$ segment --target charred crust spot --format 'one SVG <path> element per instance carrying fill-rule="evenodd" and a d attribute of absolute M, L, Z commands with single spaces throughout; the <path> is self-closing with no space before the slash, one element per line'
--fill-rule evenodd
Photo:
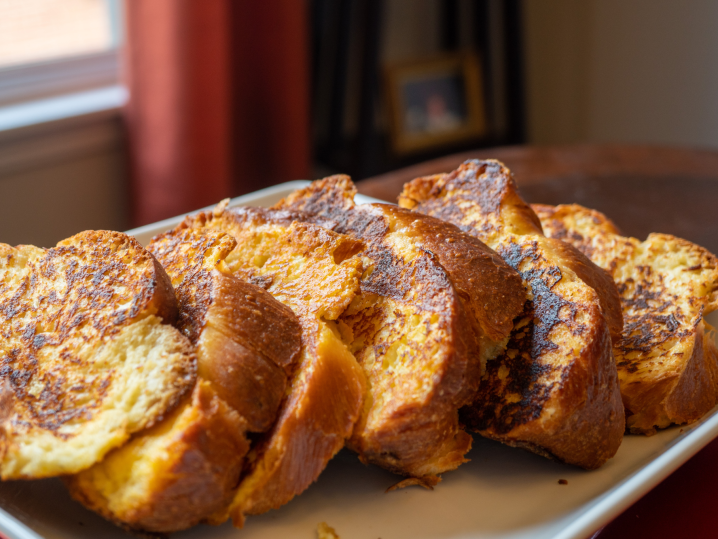
<path fill-rule="evenodd" d="M 0 299 L 0 326 L 3 340 L 0 346 L 0 380 L 7 380 L 14 394 L 16 412 L 12 419 L 14 425 L 35 425 L 53 432 L 68 423 L 89 418 L 100 404 L 112 380 L 112 371 L 97 374 L 89 363 L 78 356 L 78 350 L 96 343 L 106 342 L 144 312 L 151 311 L 156 281 L 153 258 L 133 239 L 121 233 L 109 232 L 85 232 L 64 241 L 54 248 L 46 250 L 28 266 L 25 276 L 12 291 L 5 284 Z M 58 358 L 48 362 L 47 357 Z"/>
<path fill-rule="evenodd" d="M 665 363 L 689 355 L 679 343 L 698 342 L 698 326 L 702 319 L 704 308 L 714 299 L 693 289 L 696 284 L 703 287 L 710 282 L 710 294 L 714 291 L 716 261 L 714 256 L 698 246 L 669 235 L 653 234 L 642 244 L 637 239 L 622 237 L 617 227 L 601 213 L 578 206 L 539 207 L 539 213 L 546 218 L 546 226 L 553 238 L 565 238 L 589 256 L 596 255 L 605 269 L 616 278 L 624 324 L 620 339 L 615 343 L 614 352 L 625 400 L 632 400 L 636 410 L 626 409 L 627 416 L 640 412 L 640 404 L 651 407 L 647 402 L 654 398 L 657 407 L 665 407 L 669 390 L 657 381 L 668 372 L 677 372 L 678 367 L 669 366 Z M 659 259 L 682 251 L 688 253 L 690 262 L 680 261 L 680 255 L 671 261 L 670 270 Z M 567 229 L 580 228 L 586 235 L 566 233 Z M 682 276 L 677 272 L 701 272 L 697 275 Z M 692 284 L 688 290 L 684 284 L 690 280 Z"/>
<path fill-rule="evenodd" d="M 539 418 L 547 400 L 554 392 L 557 387 L 562 387 L 568 374 L 568 368 L 542 359 L 544 355 L 559 348 L 550 338 L 551 331 L 558 325 L 564 325 L 575 335 L 581 335 L 587 328 L 577 320 L 578 309 L 575 304 L 564 299 L 552 290 L 562 277 L 560 269 L 552 265 L 541 256 L 537 242 L 529 241 L 520 245 L 511 241 L 499 248 L 499 253 L 509 265 L 518 271 L 526 285 L 530 287 L 534 299 L 526 301 L 523 312 L 514 322 L 514 327 L 505 352 L 495 360 L 490 361 L 473 405 L 463 408 L 461 412 L 463 421 L 472 429 L 477 431 L 490 430 L 500 435 L 508 433 L 517 427 Z M 526 265 L 529 269 L 521 271 Z"/>
<path fill-rule="evenodd" d="M 489 215 L 499 212 L 507 192 L 514 187 L 512 177 L 506 174 L 506 169 L 497 162 L 489 162 L 477 160 L 468 160 L 461 167 L 448 175 L 447 181 L 453 184 L 450 188 L 457 189 L 465 188 L 469 192 L 475 193 L 475 197 L 471 198 L 479 205 L 482 214 Z M 472 187 L 480 176 L 482 176 L 482 189 L 476 190 Z"/>
<path fill-rule="evenodd" d="M 525 311 L 516 320 L 517 327 L 523 325 L 520 329 L 513 331 L 505 352 L 494 360 L 490 361 L 473 405 L 465 407 L 461 410 L 462 420 L 473 430 L 479 431 L 491 429 L 498 434 L 506 434 L 521 425 L 540 418 L 545 403 L 554 389 L 555 382 L 544 382 L 557 367 L 537 361 L 531 354 L 531 350 L 535 348 L 534 341 L 537 337 L 537 326 L 533 322 L 535 314 L 530 301 L 526 303 Z"/>
<path fill-rule="evenodd" d="M 542 221 L 543 227 L 550 231 L 549 237 L 564 241 L 576 247 L 590 259 L 595 252 L 594 248 L 591 241 L 575 230 L 567 228 L 564 222 L 558 219 L 554 219 L 548 222 Z"/>
<path fill-rule="evenodd" d="M 270 288 L 273 283 L 273 279 L 272 276 L 266 275 L 265 276 L 259 275 L 252 275 L 248 280 L 248 282 L 266 290 Z"/>
<path fill-rule="evenodd" d="M 470 184 L 477 181 L 480 176 L 486 171 L 486 166 L 479 161 L 474 160 L 466 162 L 461 168 L 440 177 L 439 181 L 434 182 L 432 187 L 421 195 L 421 200 L 417 200 L 416 211 L 459 225 L 463 231 L 476 236 L 478 231 L 482 231 L 477 236 L 483 237 L 495 227 L 492 223 L 485 219 L 468 223 L 464 222 L 466 216 L 465 211 L 459 204 L 460 200 L 453 196 L 454 192 L 461 186 L 468 187 L 467 191 L 461 193 L 460 199 L 465 199 L 472 202 L 481 209 L 481 213 L 485 216 L 500 207 L 500 197 L 497 182 L 491 182 L 493 189 L 485 193 L 481 190 L 477 190 Z"/>
<path fill-rule="evenodd" d="M 519 245 L 512 241 L 500 247 L 498 252 L 511 267 L 518 271 L 522 279 L 531 289 L 533 296 L 533 312 L 535 329 L 531 347 L 531 357 L 537 357 L 547 350 L 553 350 L 558 347 L 547 338 L 551 331 L 556 325 L 569 321 L 574 333 L 580 333 L 584 327 L 576 321 L 577 309 L 575 304 L 564 299 L 551 290 L 563 278 L 559 266 L 548 264 L 538 252 L 538 244 L 534 241 Z M 530 260 L 530 269 L 523 271 L 519 270 L 525 260 Z"/>
<path fill-rule="evenodd" d="M 179 312 L 177 327 L 195 344 L 204 325 L 205 314 L 212 301 L 211 271 L 236 245 L 236 241 L 226 234 L 216 232 L 181 229 L 159 235 L 153 239 L 148 249 L 165 269 L 170 277 L 178 302 L 182 306 Z"/>
<path fill-rule="evenodd" d="M 664 275 L 647 266 L 637 266 L 633 278 L 629 278 L 617 285 L 621 299 L 624 318 L 624 326 L 622 338 L 618 345 L 623 359 L 617 365 L 622 369 L 630 373 L 636 373 L 645 362 L 645 354 L 660 348 L 665 343 L 673 339 L 688 336 L 700 319 L 691 320 L 681 307 L 679 297 L 671 292 L 664 280 Z"/>
<path fill-rule="evenodd" d="M 469 160 L 450 173 L 440 176 L 431 189 L 415 193 L 410 183 L 402 196 L 408 198 L 413 194 L 417 194 L 421 200 L 412 201 L 413 210 L 445 220 L 458 226 L 465 232 L 490 243 L 491 238 L 502 233 L 507 225 L 513 218 L 503 216 L 506 209 L 521 215 L 515 222 L 523 221 L 523 226 L 530 222 L 532 228 L 540 233 L 541 225 L 537 216 L 518 194 L 518 188 L 509 170 L 498 161 Z"/>
<path fill-rule="evenodd" d="M 339 209 L 350 209 L 354 207 L 354 197 L 357 191 L 349 176 L 343 175 L 334 175 L 315 182 L 304 189 L 300 189 L 275 205 L 272 210 L 299 209 L 305 212 L 315 214 L 323 214 L 328 208 Z"/>
<path fill-rule="evenodd" d="M 434 258 L 433 254 L 426 251 L 408 264 L 396 254 L 385 243 L 385 238 L 391 232 L 384 211 L 392 211 L 412 215 L 409 211 L 387 205 L 370 205 L 354 207 L 352 202 L 348 204 L 341 185 L 324 190 L 315 189 L 319 194 L 314 193 L 306 199 L 299 197 L 291 199 L 293 205 L 288 207 L 297 220 L 326 226 L 329 222 L 333 231 L 360 239 L 364 242 L 364 249 L 361 254 L 375 262 L 372 272 L 361 280 L 361 291 L 391 298 L 399 301 L 408 299 L 411 294 L 418 294 L 411 300 L 418 301 L 421 309 L 437 312 L 446 310 L 445 295 L 441 291 L 452 289 L 451 281 Z M 416 282 L 422 282 L 421 288 L 416 286 Z"/>
<path fill-rule="evenodd" d="M 332 219 L 339 223 L 336 231 L 365 240 L 366 247 L 362 254 L 374 261 L 373 271 L 361 280 L 361 290 L 400 301 L 407 300 L 415 301 L 420 309 L 441 313 L 447 309 L 445 292 L 452 289 L 452 284 L 446 273 L 439 266 L 432 253 L 424 250 L 421 255 L 408 263 L 398 256 L 384 243 L 384 239 L 389 232 L 389 227 L 384 216 L 380 213 L 373 212 L 371 208 L 361 207 L 351 212 L 341 211 L 341 215 L 333 214 Z M 423 283 L 419 288 L 415 283 Z"/>
<path fill-rule="evenodd" d="M 372 426 L 354 435 L 361 440 L 387 440 L 366 443 L 362 449 L 367 460 L 401 469 L 414 459 L 426 458 L 425 444 L 439 443 L 457 430 L 456 409 L 469 400 L 479 381 L 479 364 L 469 365 L 469 358 L 478 357 L 480 330 L 476 331 L 447 268 L 441 262 L 439 243 L 465 238 L 456 228 L 433 218 L 390 205 L 378 204 L 355 206 L 349 201 L 344 186 L 325 184 L 323 191 L 290 198 L 279 207 L 293 211 L 311 212 L 307 219 L 316 224 L 322 218 L 333 223 L 332 230 L 361 240 L 365 243 L 361 256 L 369 261 L 360 282 L 361 292 L 356 303 L 339 318 L 351 330 L 352 340 L 350 348 L 368 376 L 373 397 L 372 415 L 379 418 Z M 465 240 L 465 251 L 456 248 L 452 253 L 478 264 L 489 265 L 493 252 Z M 421 440 L 420 444 L 394 452 L 385 450 L 394 443 L 382 432 L 390 426 L 392 432 L 405 432 L 407 439 Z M 508 274 L 513 275 L 519 292 L 524 292 L 519 279 L 497 256 L 494 261 Z M 400 342 L 400 367 L 394 370 L 392 356 Z M 408 329 L 412 323 L 423 337 L 417 339 Z M 441 240 L 423 241 L 430 234 L 443 236 Z M 510 321 L 519 309 L 518 305 L 507 317 Z"/>

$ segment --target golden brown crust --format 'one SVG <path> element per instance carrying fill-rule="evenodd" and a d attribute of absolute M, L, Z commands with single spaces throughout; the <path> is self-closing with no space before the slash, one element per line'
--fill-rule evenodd
<path fill-rule="evenodd" d="M 209 314 L 207 327 L 211 327 L 223 332 L 239 336 L 250 350 L 260 353 L 288 374 L 292 372 L 294 363 L 298 356 L 301 345 L 301 329 L 296 317 L 290 308 L 276 300 L 266 291 L 258 286 L 242 281 L 223 272 L 213 272 L 212 278 L 216 281 L 212 288 L 218 292 Z M 276 339 L 279 334 L 282 338 Z"/>
<path fill-rule="evenodd" d="M 102 464 L 75 476 L 68 476 L 65 480 L 72 497 L 109 520 L 129 529 L 165 533 L 182 530 L 194 525 L 210 514 L 225 507 L 238 481 L 249 443 L 245 437 L 246 426 L 241 417 L 216 396 L 208 382 L 199 381 L 190 400 L 184 403 L 166 420 L 118 450 L 109 454 Z M 144 491 L 138 499 L 139 488 L 137 484 L 145 482 Z"/>
<path fill-rule="evenodd" d="M 388 218 L 395 221 L 407 238 L 413 240 L 421 248 L 435 255 L 441 265 L 451 278 L 452 285 L 463 302 L 463 307 L 471 310 L 473 322 L 478 323 L 478 334 L 484 333 L 492 340 L 501 341 L 509 334 L 513 326 L 513 317 L 521 310 L 524 300 L 523 287 L 517 274 L 491 249 L 475 238 L 464 233 L 449 223 L 424 215 L 419 215 L 394 206 L 383 206 L 382 210 Z"/>
<path fill-rule="evenodd" d="M 228 234 L 190 229 L 179 229 L 154 237 L 148 248 L 162 263 L 171 277 L 180 301 L 180 327 L 198 348 L 198 375 L 212 383 L 214 391 L 247 421 L 249 430 L 253 432 L 264 432 L 273 424 L 287 385 L 287 381 L 301 346 L 301 331 L 298 320 L 290 308 L 277 301 L 267 292 L 258 286 L 244 282 L 229 273 L 224 261 L 238 243 Z"/>
<path fill-rule="evenodd" d="M 465 461 L 464 456 L 471 446 L 471 438 L 459 427 L 457 410 L 475 394 L 486 359 L 511 330 L 513 317 L 522 308 L 524 292 L 517 275 L 486 246 L 446 223 L 389 205 L 353 206 L 354 186 L 347 176 L 334 176 L 316 182 L 279 203 L 277 208 L 308 213 L 307 219 L 318 220 L 334 230 L 361 238 L 366 242 L 366 248 L 361 254 L 369 266 L 362 279 L 361 294 L 340 319 L 352 339 L 352 350 L 363 367 L 369 382 L 367 403 L 350 441 L 350 447 L 358 452 L 361 459 L 406 475 L 421 476 L 438 474 L 455 468 Z"/>
<path fill-rule="evenodd" d="M 525 235 L 544 236 L 540 219 L 533 209 L 543 207 L 538 205 L 530 206 L 521 197 L 509 170 L 499 162 L 494 160 L 469 161 L 451 173 L 419 178 L 407 183 L 399 197 L 399 206 L 411 209 L 421 208 L 421 213 L 434 216 L 456 225 L 462 230 L 477 237 L 494 249 L 509 235 Z M 564 243 L 547 240 L 542 244 L 560 264 L 570 269 L 598 293 L 600 303 L 613 338 L 617 339 L 623 326 L 620 301 L 616 287 L 610 276 L 588 258 L 585 249 L 576 249 L 573 242 Z M 604 216 L 601 220 L 601 226 L 607 229 L 616 227 Z M 481 192 L 473 189 L 476 176 L 481 176 Z M 564 239 L 560 236 L 549 235 L 554 238 Z"/>
<path fill-rule="evenodd" d="M 47 250 L 26 246 L 15 248 L 4 246 L 0 274 L 0 377 L 8 381 L 13 393 L 13 409 L 2 470 L 3 478 L 48 476 L 77 471 L 97 461 L 111 448 L 121 444 L 130 435 L 159 421 L 195 383 L 196 359 L 189 343 L 169 325 L 159 329 L 160 316 L 167 322 L 176 317 L 176 298 L 165 273 L 153 257 L 132 238 L 119 232 L 88 231 L 76 235 Z M 140 349 L 135 349 L 143 339 L 162 347 L 138 379 L 133 374 Z M 121 399 L 135 379 L 143 384 L 133 402 L 120 406 L 112 400 Z M 74 461 L 65 455 L 66 449 L 77 444 L 84 450 Z M 114 356 L 106 357 L 115 346 L 125 347 Z M 86 434 L 93 442 L 85 444 L 82 440 Z M 39 447 L 52 447 L 45 454 Z"/>
<path fill-rule="evenodd" d="M 591 259 L 594 263 L 608 272 L 614 278 L 618 262 L 622 263 L 631 258 L 639 242 L 633 238 L 623 237 L 614 223 L 604 215 L 599 212 L 578 205 L 572 204 L 555 206 L 541 205 L 531 205 L 544 224 L 547 236 L 561 240 L 572 245 Z"/>
<path fill-rule="evenodd" d="M 261 288 L 244 282 L 228 273 L 223 260 L 237 244 L 229 235 L 209 231 L 179 230 L 154 238 L 149 248 L 166 267 L 180 299 L 180 325 L 197 348 L 199 381 L 192 402 L 186 402 L 171 416 L 151 430 L 142 432 L 127 445 L 115 451 L 101 463 L 69 480 L 73 496 L 107 518 L 133 530 L 169 532 L 187 528 L 227 508 L 234 496 L 249 446 L 245 432 L 265 432 L 274 422 L 301 344 L 299 323 L 294 313 Z"/>
<path fill-rule="evenodd" d="M 242 527 L 245 514 L 260 514 L 279 507 L 301 492 L 318 477 L 331 457 L 343 447 L 357 419 L 364 392 L 363 375 L 356 361 L 328 327 L 316 324 L 311 343 L 304 353 L 282 412 L 271 432 L 253 452 L 262 457 L 254 461 L 250 471 L 241 483 L 229 513 L 237 527 Z"/>
<path fill-rule="evenodd" d="M 516 185 L 508 169 L 497 160 L 473 160 L 465 163 L 451 173 L 416 179 L 406 184 L 399 198 L 399 206 L 413 210 L 420 206 L 423 208 L 422 212 L 455 224 L 464 231 L 479 238 L 490 247 L 494 247 L 507 234 L 524 235 L 530 234 L 543 235 L 540 221 L 534 211 L 520 196 Z M 474 176 L 479 169 L 482 177 L 482 190 L 478 192 L 472 189 Z M 472 211 L 471 215 L 467 215 L 465 208 L 460 205 L 461 201 L 471 204 Z"/>
<path fill-rule="evenodd" d="M 55 248 L 48 250 L 43 260 L 39 262 L 39 271 L 52 278 L 53 270 L 60 270 L 67 264 L 72 264 L 72 278 L 66 282 L 71 287 L 77 286 L 76 292 L 67 292 L 80 305 L 89 299 L 89 308 L 97 309 L 114 308 L 113 312 L 101 321 L 93 313 L 93 328 L 97 328 L 105 334 L 118 331 L 119 325 L 132 319 L 154 315 L 162 318 L 165 324 L 174 324 L 177 318 L 178 304 L 170 279 L 160 263 L 132 237 L 120 232 L 110 231 L 85 231 L 59 242 Z M 127 310 L 122 304 L 111 305 L 115 297 L 110 297 L 107 290 L 102 288 L 105 283 L 130 288 L 123 293 L 132 299 L 131 307 Z M 85 288 L 82 284 L 86 284 L 92 276 L 92 286 Z M 127 265 L 122 268 L 119 263 Z"/>
<path fill-rule="evenodd" d="M 9 383 L 5 380 L 0 380 L 0 463 L 4 460 L 8 445 L 9 427 L 8 422 L 12 416 L 13 396 L 12 390 Z"/>
<path fill-rule="evenodd" d="M 537 216 L 520 197 L 510 171 L 498 161 L 468 161 L 452 173 L 417 179 L 407 184 L 399 200 L 401 205 L 449 221 L 493 247 L 521 276 L 531 295 L 522 314 L 518 317 L 505 352 L 489 364 L 474 402 L 462 410 L 462 418 L 469 427 L 489 437 L 587 468 L 596 468 L 614 455 L 621 442 L 623 430 L 623 412 L 611 350 L 610 333 L 604 314 L 616 332 L 620 317 L 615 288 L 603 272 L 576 250 L 544 237 Z M 599 287 L 598 294 L 589 284 Z"/>
<path fill-rule="evenodd" d="M 580 251 L 585 252 L 588 248 L 588 243 L 595 234 L 607 235 L 611 234 L 622 235 L 621 231 L 613 221 L 600 212 L 574 204 L 552 206 L 543 204 L 531 204 L 531 208 L 535 211 L 542 223 L 546 222 L 551 228 L 544 231 L 548 236 L 562 239 L 567 237 L 567 242 L 575 246 L 577 242 L 582 242 L 583 246 Z"/>
<path fill-rule="evenodd" d="M 335 321 L 358 292 L 362 263 L 354 254 L 362 249 L 361 242 L 312 224 L 296 222 L 296 212 L 282 212 L 252 208 L 227 210 L 220 207 L 213 212 L 188 217 L 177 230 L 189 229 L 226 232 L 237 241 L 237 246 L 226 259 L 227 271 L 249 282 L 258 284 L 296 313 L 300 321 L 302 346 L 300 363 L 294 371 L 276 425 L 257 442 L 229 513 L 238 527 L 242 525 L 245 514 L 255 514 L 284 504 L 314 481 L 330 459 L 344 444 L 358 416 L 364 393 L 364 375 L 340 337 L 340 332 Z M 228 516 L 227 511 L 218 511 L 209 521 L 220 522 Z"/>
<path fill-rule="evenodd" d="M 718 259 L 704 249 L 684 240 L 663 234 L 651 234 L 645 242 L 621 236 L 608 218 L 598 212 L 577 205 L 537 206 L 548 233 L 573 244 L 610 272 L 618 285 L 625 322 L 621 338 L 616 344 L 614 350 L 629 429 L 633 433 L 653 434 L 656 428 L 696 421 L 718 402 L 714 373 L 718 367 L 714 349 L 703 328 L 702 315 L 715 309 L 718 290 Z"/>
<path fill-rule="evenodd" d="M 590 262 L 584 254 L 571 244 L 552 238 L 545 238 L 541 240 L 543 248 L 548 252 L 551 259 L 556 261 L 557 265 L 568 268 L 597 293 L 602 312 L 608 326 L 613 342 L 617 342 L 621 337 L 623 326 L 623 318 L 620 299 L 616 285 L 612 278 L 605 270 Z"/>
<path fill-rule="evenodd" d="M 689 359 L 680 377 L 680 381 L 670 393 L 663 404 L 666 414 L 671 421 L 678 424 L 693 422 L 715 406 L 718 401 L 718 388 L 714 383 L 710 362 L 716 363 L 712 350 L 705 350 L 708 339 L 704 331 L 703 322 L 696 327 L 695 334 L 694 347 Z"/>
<path fill-rule="evenodd" d="M 527 302 L 524 313 L 519 317 L 504 354 L 495 361 L 490 362 L 474 403 L 462 410 L 462 418 L 468 426 L 485 436 L 590 469 L 598 467 L 614 454 L 622 439 L 623 427 L 623 412 L 617 385 L 615 369 L 610 353 L 610 336 L 594 294 L 566 271 L 558 273 L 550 252 L 543 251 L 541 237 L 515 237 L 498 251 L 512 266 L 529 268 L 521 273 L 533 291 L 533 301 Z"/>
<path fill-rule="evenodd" d="M 301 320 L 302 316 L 321 317 L 330 320 L 336 319 L 346 308 L 354 295 L 345 292 L 347 282 L 361 267 L 361 260 L 352 257 L 362 249 L 362 242 L 345 235 L 335 233 L 327 228 L 306 222 L 307 218 L 302 212 L 280 211 L 249 207 L 202 213 L 190 216 L 178 226 L 178 230 L 189 228 L 223 232 L 232 236 L 239 244 L 226 259 L 228 271 L 247 282 L 260 286 L 291 308 Z M 300 267 L 286 264 L 285 258 L 292 254 L 308 262 Z"/>
<path fill-rule="evenodd" d="M 249 430 L 253 432 L 263 432 L 269 429 L 275 420 L 288 383 L 288 379 L 299 356 L 301 345 L 301 328 L 294 313 L 260 288 L 215 270 L 210 276 L 215 296 L 209 309 L 206 324 L 197 343 L 199 376 L 212 382 L 216 393 L 247 421 Z"/>
<path fill-rule="evenodd" d="M 230 236 L 222 234 L 200 234 L 187 231 L 175 234 L 171 231 L 154 237 L 148 246 L 148 250 L 156 259 L 166 273 L 171 286 L 174 290 L 181 308 L 176 326 L 195 344 L 206 321 L 208 310 L 212 300 L 212 288 L 206 277 L 229 253 L 237 244 Z"/>

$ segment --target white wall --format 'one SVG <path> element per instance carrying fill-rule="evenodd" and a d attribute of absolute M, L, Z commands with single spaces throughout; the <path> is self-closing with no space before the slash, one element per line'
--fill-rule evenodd
<path fill-rule="evenodd" d="M 0 134 L 0 242 L 13 245 L 24 243 L 50 247 L 60 240 L 83 230 L 90 229 L 124 230 L 129 228 L 126 154 L 120 122 L 117 117 L 102 117 L 60 122 L 56 127 L 49 124 Z"/>
<path fill-rule="evenodd" d="M 525 0 L 525 14 L 529 139 L 535 143 L 554 143 L 584 141 L 601 142 L 629 142 L 718 147 L 718 2 L 709 0 Z"/>

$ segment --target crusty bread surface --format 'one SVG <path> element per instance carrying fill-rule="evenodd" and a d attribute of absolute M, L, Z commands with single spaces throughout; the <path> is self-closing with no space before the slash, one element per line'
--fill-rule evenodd
<path fill-rule="evenodd" d="M 136 436 L 127 444 L 109 453 L 102 462 L 65 480 L 72 497 L 116 524 L 134 531 L 167 532 L 179 531 L 195 525 L 213 513 L 226 507 L 240 475 L 249 446 L 245 433 L 247 429 L 246 422 L 213 391 L 210 383 L 200 378 L 192 394 L 162 422 Z"/>
<path fill-rule="evenodd" d="M 255 208 L 227 209 L 221 205 L 214 211 L 189 217 L 174 232 L 186 229 L 225 232 L 237 241 L 237 246 L 225 260 L 229 272 L 245 281 L 261 286 L 296 314 L 301 328 L 301 349 L 298 362 L 291 375 L 275 423 L 265 435 L 259 437 L 248 455 L 248 461 L 230 508 L 218 511 L 208 520 L 217 524 L 231 516 L 236 526 L 242 526 L 246 514 L 258 514 L 282 505 L 304 490 L 317 478 L 328 462 L 344 445 L 359 415 L 364 393 L 364 375 L 343 339 L 337 319 L 356 296 L 363 263 L 355 255 L 361 248 L 361 242 L 312 224 L 297 222 L 295 214 Z"/>
<path fill-rule="evenodd" d="M 153 239 L 148 248 L 166 268 L 176 289 L 180 304 L 179 327 L 197 346 L 199 376 L 211 382 L 215 392 L 247 421 L 250 432 L 266 432 L 274 422 L 301 347 L 301 329 L 297 317 L 289 307 L 274 299 L 272 295 L 259 286 L 244 281 L 231 273 L 225 262 L 226 257 L 236 248 L 237 241 L 226 233 L 201 230 L 184 229 L 161 235 Z"/>
<path fill-rule="evenodd" d="M 483 241 L 520 274 L 529 293 L 529 299 L 518 317 L 505 352 L 489 363 L 473 402 L 461 410 L 461 414 L 468 427 L 488 437 L 569 463 L 591 469 L 600 466 L 615 454 L 622 440 L 624 416 L 612 353 L 612 336 L 619 339 L 622 322 L 618 293 L 609 276 L 573 247 L 543 235 L 539 219 L 521 197 L 509 170 L 500 161 L 468 161 L 451 173 L 416 179 L 406 185 L 399 199 L 400 206 L 445 220 Z"/>
<path fill-rule="evenodd" d="M 92 466 L 113 448 L 122 445 L 132 434 L 159 422 L 195 384 L 197 359 L 188 340 L 169 324 L 177 317 L 176 300 L 168 277 L 152 255 L 130 237 L 118 232 L 86 231 L 61 242 L 54 249 L 0 245 L 0 372 L 8 408 L 2 441 L 0 471 L 3 479 L 30 479 L 74 473 Z"/>
<path fill-rule="evenodd" d="M 155 427 L 138 435 L 128 444 L 110 453 L 104 461 L 66 481 L 73 496 L 95 511 L 127 528 L 155 532 L 170 532 L 188 528 L 227 508 L 235 493 L 250 445 L 245 433 L 267 431 L 275 420 L 291 370 L 300 350 L 300 326 L 293 312 L 259 287 L 242 281 L 229 273 L 223 261 L 237 243 L 227 234 L 186 229 L 161 235 L 153 239 L 148 248 L 165 267 L 179 298 L 179 326 L 197 349 L 199 382 L 194 391 L 171 416 Z"/>
<path fill-rule="evenodd" d="M 459 424 L 458 409 L 469 402 L 476 391 L 486 363 L 500 352 L 512 327 L 512 322 L 523 306 L 525 293 L 517 274 L 481 242 L 460 232 L 456 227 L 433 218 L 383 204 L 355 206 L 353 200 L 356 190 L 348 176 L 334 176 L 315 182 L 279 203 L 275 208 L 305 212 L 305 218 L 366 241 L 361 255 L 365 266 L 360 292 L 339 320 L 339 328 L 351 342 L 350 348 L 362 366 L 368 381 L 364 408 L 349 443 L 362 459 L 401 474 L 423 478 L 430 483 L 438 481 L 436 475 L 460 466 L 472 440 Z"/>
<path fill-rule="evenodd" d="M 702 317 L 718 307 L 718 258 L 701 247 L 668 234 L 652 234 L 644 241 L 622 236 L 616 226 L 603 214 L 577 205 L 548 206 L 534 205 L 548 235 L 572 244 L 609 272 L 618 285 L 625 323 L 621 338 L 614 349 L 622 395 L 627 415 L 627 428 L 634 433 L 652 434 L 659 428 L 696 421 L 718 403 L 718 365 L 713 342 Z"/>

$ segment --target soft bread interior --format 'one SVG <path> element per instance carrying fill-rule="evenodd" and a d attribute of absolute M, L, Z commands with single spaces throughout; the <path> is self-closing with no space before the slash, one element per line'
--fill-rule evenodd
<path fill-rule="evenodd" d="M 627 411 L 627 427 L 633 433 L 654 434 L 656 429 L 697 420 L 718 402 L 718 396 L 713 373 L 717 367 L 713 347 L 706 345 L 703 316 L 716 308 L 718 293 L 718 258 L 695 244 L 667 234 L 650 234 L 645 241 L 622 236 L 615 225 L 603 214 L 577 205 L 548 206 L 535 205 L 547 234 L 570 243 L 582 251 L 611 275 L 618 285 L 625 324 L 621 336 L 614 349 L 623 401 Z"/>
<path fill-rule="evenodd" d="M 73 496 L 105 517 L 127 527 L 149 531 L 170 532 L 184 529 L 197 523 L 200 519 L 225 506 L 228 492 L 232 490 L 238 479 L 249 444 L 245 436 L 246 425 L 242 418 L 216 395 L 208 382 L 201 380 L 187 399 L 161 423 L 137 436 L 124 446 L 111 452 L 103 461 L 88 470 L 68 479 L 67 483 Z"/>
<path fill-rule="evenodd" d="M 4 428 L 1 470 L 3 479 L 38 478 L 78 472 L 101 460 L 108 451 L 122 444 L 134 433 L 152 425 L 171 409 L 192 386 L 196 376 L 196 358 L 187 339 L 160 317 L 177 309 L 172 291 L 163 287 L 167 279 L 150 254 L 132 239 L 121 233 L 88 231 L 62 242 L 60 247 L 47 250 L 26 246 L 15 249 L 5 246 L 0 250 L 0 312 L 4 339 L 0 342 L 6 397 L 12 408 Z"/>
<path fill-rule="evenodd" d="M 455 468 L 465 461 L 464 456 L 471 446 L 471 438 L 459 424 L 458 409 L 471 401 L 487 362 L 504 348 L 515 315 L 519 313 L 525 299 L 524 289 L 517 274 L 486 246 L 448 223 L 385 204 L 355 206 L 353 199 L 356 189 L 348 176 L 337 175 L 316 182 L 279 202 L 276 208 L 302 212 L 303 218 L 364 240 L 367 244 L 362 254 L 365 264 L 360 293 L 340 318 L 339 328 L 351 343 L 350 347 L 366 373 L 369 387 L 362 413 L 349 443 L 363 460 L 402 474 L 421 478 L 428 483 L 438 482 L 437 475 Z"/>
<path fill-rule="evenodd" d="M 179 409 L 157 426 L 136 435 L 130 443 L 114 451 L 104 461 L 66 481 L 73 496 L 107 518 L 132 529 L 156 532 L 170 532 L 187 528 L 227 508 L 239 481 L 249 447 L 246 432 L 264 432 L 274 422 L 287 382 L 287 371 L 291 371 L 300 348 L 299 325 L 294 314 L 265 291 L 227 273 L 222 260 L 237 243 L 225 234 L 185 230 L 177 233 L 170 232 L 153 239 L 148 247 L 165 266 L 180 299 L 179 325 L 195 345 L 198 358 L 198 381 L 191 399 L 186 399 Z"/>
<path fill-rule="evenodd" d="M 225 232 L 237 240 L 237 246 L 225 259 L 228 270 L 241 279 L 260 285 L 295 312 L 300 322 L 302 347 L 300 361 L 293 373 L 276 423 L 268 433 L 259 439 L 249 456 L 250 462 L 229 511 L 218 511 L 209 521 L 220 522 L 231 516 L 236 526 L 243 526 L 244 514 L 257 514 L 282 505 L 304 490 L 316 479 L 332 456 L 342 448 L 358 417 L 364 394 L 364 376 L 334 322 L 350 303 L 358 291 L 363 262 L 352 255 L 359 250 L 361 243 L 314 225 L 296 222 L 290 215 L 253 208 L 227 210 L 220 207 L 213 212 L 190 217 L 181 226 L 188 228 Z"/>
<path fill-rule="evenodd" d="M 174 386 L 192 375 L 187 366 L 188 344 L 174 328 L 162 324 L 157 317 L 152 316 L 124 328 L 116 338 L 106 344 L 98 344 L 95 349 L 86 350 L 81 359 L 92 365 L 92 371 L 77 379 L 80 384 L 90 376 L 102 384 L 107 380 L 107 390 L 94 410 L 91 421 L 81 420 L 68 422 L 53 432 L 37 429 L 24 430 L 21 426 L 10 427 L 12 439 L 3 458 L 2 469 L 4 478 L 46 477 L 75 472 L 86 468 L 98 461 L 111 449 L 124 443 L 132 433 L 141 430 L 163 414 L 169 406 L 168 396 L 176 393 Z M 97 397 L 94 393 L 76 396 L 76 403 L 92 402 Z M 76 374 L 69 371 L 68 378 Z"/>

